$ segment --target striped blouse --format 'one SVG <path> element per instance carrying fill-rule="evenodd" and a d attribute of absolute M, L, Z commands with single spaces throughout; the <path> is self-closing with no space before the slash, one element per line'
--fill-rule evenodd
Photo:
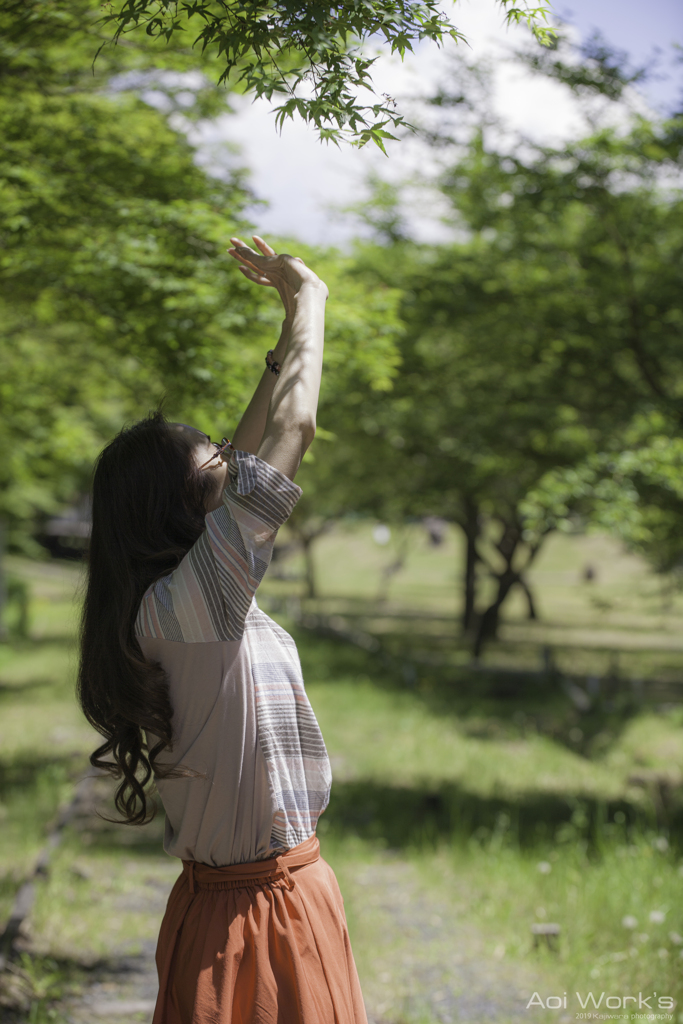
<path fill-rule="evenodd" d="M 278 470 L 248 452 L 234 451 L 221 507 L 206 516 L 206 529 L 175 571 L 153 584 L 143 596 L 136 622 L 136 636 L 146 659 L 160 663 L 168 676 L 173 713 L 173 748 L 162 753 L 162 763 L 181 764 L 192 773 L 180 778 L 156 780 L 166 815 L 165 848 L 170 855 L 218 866 L 260 859 L 301 843 L 314 833 L 319 816 L 328 804 L 331 782 L 330 764 L 320 730 L 305 691 L 297 649 L 291 637 L 257 607 L 254 594 L 268 567 L 277 530 L 287 520 L 302 490 Z"/>

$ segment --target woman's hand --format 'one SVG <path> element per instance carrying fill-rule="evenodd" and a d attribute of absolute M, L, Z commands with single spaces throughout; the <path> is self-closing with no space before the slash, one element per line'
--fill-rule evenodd
<path fill-rule="evenodd" d="M 244 244 L 242 240 L 236 237 L 230 237 L 234 247 L 228 250 L 229 254 L 239 262 L 241 272 L 251 281 L 265 287 L 273 287 L 277 289 L 285 310 L 285 319 L 291 320 L 294 314 L 295 298 L 303 286 L 311 286 L 324 292 L 326 298 L 328 294 L 327 285 L 299 258 L 285 254 L 277 255 L 272 247 L 258 236 L 251 236 L 261 253 L 259 253 Z"/>

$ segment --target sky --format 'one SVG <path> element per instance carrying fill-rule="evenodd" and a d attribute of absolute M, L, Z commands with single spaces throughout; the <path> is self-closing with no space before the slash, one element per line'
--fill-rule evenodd
<path fill-rule="evenodd" d="M 343 210 L 364 195 L 369 173 L 397 181 L 421 168 L 430 157 L 418 141 L 389 144 L 388 159 L 370 144 L 361 150 L 345 145 L 342 149 L 319 143 L 313 131 L 301 123 L 287 122 L 279 135 L 268 103 L 238 98 L 235 114 L 227 115 L 191 134 L 203 162 L 217 169 L 233 164 L 249 168 L 252 188 L 261 202 L 247 211 L 261 235 L 295 237 L 312 244 L 345 246 L 359 229 L 358 221 Z M 495 107 L 509 128 L 521 130 L 540 141 L 556 142 L 580 132 L 581 118 L 577 107 L 562 88 L 511 65 L 504 59 L 509 48 L 529 40 L 528 30 L 506 28 L 500 6 L 493 0 L 461 0 L 448 7 L 453 21 L 469 41 L 469 57 L 495 58 Z M 633 64 L 644 64 L 659 54 L 660 70 L 641 90 L 646 104 L 658 111 L 670 110 L 683 93 L 683 64 L 674 65 L 672 44 L 683 45 L 683 0 L 554 0 L 553 12 L 570 25 L 577 41 L 584 41 L 598 30 L 611 45 L 629 52 Z M 450 45 L 442 50 L 425 41 L 404 61 L 382 55 L 373 76 L 378 92 L 389 92 L 409 114 L 416 97 L 427 94 L 446 73 Z M 440 241 L 449 231 L 439 222 L 438 209 L 420 209 L 419 205 L 409 211 L 410 227 L 418 239 Z"/>

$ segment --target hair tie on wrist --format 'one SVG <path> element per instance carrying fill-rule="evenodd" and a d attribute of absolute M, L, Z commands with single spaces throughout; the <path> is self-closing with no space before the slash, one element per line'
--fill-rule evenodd
<path fill-rule="evenodd" d="M 267 351 L 268 352 L 265 358 L 266 366 L 277 376 L 279 376 L 281 368 L 281 364 L 274 360 L 274 350 L 272 349 Z"/>

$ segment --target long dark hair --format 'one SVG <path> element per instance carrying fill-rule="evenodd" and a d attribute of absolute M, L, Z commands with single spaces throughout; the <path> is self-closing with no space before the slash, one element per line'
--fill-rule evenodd
<path fill-rule="evenodd" d="M 122 431 L 104 448 L 97 461 L 93 480 L 92 525 L 88 561 L 88 577 L 81 623 L 78 698 L 87 720 L 106 740 L 90 757 L 91 764 L 121 780 L 115 795 L 115 805 L 127 824 L 143 824 L 154 816 L 155 807 L 144 790 L 152 775 L 167 778 L 187 773 L 180 767 L 170 769 L 156 762 L 161 752 L 172 744 L 172 712 L 166 675 L 159 664 L 146 662 L 134 633 L 134 623 L 143 594 L 154 581 L 173 570 L 202 533 L 207 501 L 215 486 L 212 474 L 199 471 L 193 458 L 197 442 L 190 431 L 171 430 L 160 411 Z M 150 733 L 157 741 L 150 747 Z"/>

